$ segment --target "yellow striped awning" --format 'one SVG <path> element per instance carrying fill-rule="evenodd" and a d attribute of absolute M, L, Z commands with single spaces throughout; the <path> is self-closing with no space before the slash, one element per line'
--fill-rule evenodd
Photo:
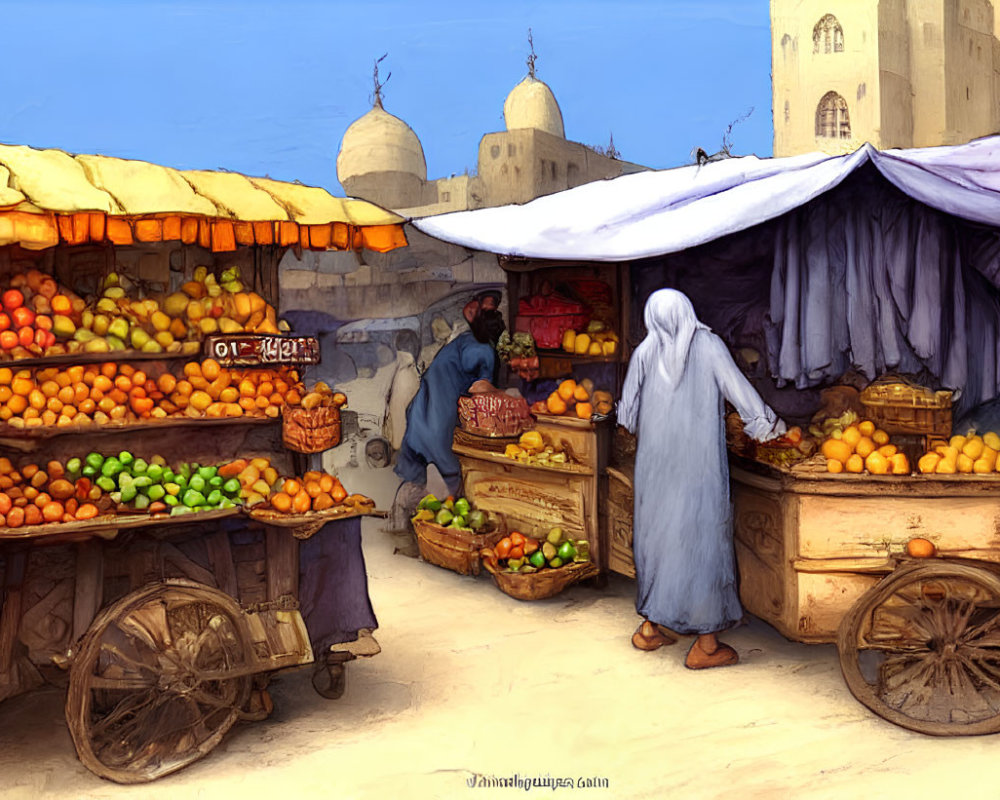
<path fill-rule="evenodd" d="M 179 170 L 147 162 L 96 155 L 72 155 L 60 150 L 0 144 L 0 245 L 18 244 L 28 249 L 42 249 L 63 243 L 110 242 L 116 245 L 177 240 L 219 251 L 235 250 L 240 245 L 273 244 L 319 250 L 368 248 L 382 253 L 406 244 L 402 217 L 365 200 L 334 197 L 321 188 L 221 171 Z"/>

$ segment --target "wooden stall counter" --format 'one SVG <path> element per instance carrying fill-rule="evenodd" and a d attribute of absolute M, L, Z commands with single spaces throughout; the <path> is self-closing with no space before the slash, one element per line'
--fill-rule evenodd
<path fill-rule="evenodd" d="M 790 639 L 807 642 L 834 642 L 840 620 L 863 592 L 893 570 L 911 538 L 928 538 L 941 556 L 1000 561 L 1000 474 L 878 476 L 828 473 L 821 456 L 788 468 L 778 467 L 730 454 L 731 495 L 734 514 L 734 534 L 742 603 L 748 611 L 770 623 Z M 635 574 L 632 551 L 633 471 L 631 464 L 622 462 L 607 469 L 608 481 L 601 516 L 602 552 L 606 553 L 608 569 L 633 578 Z"/>
<path fill-rule="evenodd" d="M 607 559 L 599 545 L 598 524 L 598 482 L 607 462 L 607 423 L 556 417 L 539 417 L 535 429 L 557 450 L 568 454 L 570 461 L 564 465 L 526 464 L 503 455 L 508 440 L 472 436 L 457 429 L 453 446 L 461 464 L 465 495 L 476 508 L 504 517 L 508 530 L 516 529 L 526 534 L 545 535 L 552 527 L 561 527 L 569 538 L 587 540 L 591 545 L 591 558 L 600 569 L 606 570 Z"/>
<path fill-rule="evenodd" d="M 820 456 L 790 468 L 777 468 L 731 454 L 731 479 L 737 561 L 739 565 L 741 599 L 747 610 L 773 624 L 782 634 L 801 642 L 834 642 L 839 622 L 861 594 L 894 568 L 911 538 L 925 538 L 933 543 L 939 555 L 1000 561 L 1000 475 L 922 475 L 892 476 L 829 474 Z"/>

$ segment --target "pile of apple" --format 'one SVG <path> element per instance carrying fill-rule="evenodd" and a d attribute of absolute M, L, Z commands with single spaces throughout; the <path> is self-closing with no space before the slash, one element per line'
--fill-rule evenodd
<path fill-rule="evenodd" d="M 198 353 L 200 337 L 215 333 L 255 333 L 278 334 L 288 327 L 277 322 L 275 309 L 257 293 L 246 291 L 237 266 L 224 270 L 218 279 L 205 266 L 195 268 L 193 279 L 165 298 L 140 298 L 136 289 L 115 272 L 104 278 L 100 296 L 88 303 L 35 268 L 13 276 L 7 289 L 0 294 L 0 357 L 15 359 L 80 352 L 109 353 L 131 349 L 152 354 L 169 353 Z"/>
<path fill-rule="evenodd" d="M 152 298 L 134 299 L 129 296 L 119 275 L 112 273 L 105 278 L 103 291 L 94 308 L 82 311 L 80 326 L 69 334 L 84 352 L 108 352 L 132 349 L 150 353 L 197 353 L 201 336 L 217 333 L 231 334 L 248 332 L 280 334 L 275 311 L 258 293 L 245 292 L 236 266 L 225 270 L 219 280 L 204 266 L 195 268 L 193 279 L 182 285 L 181 289 L 160 300 Z"/>
<path fill-rule="evenodd" d="M 48 354 L 69 352 L 58 340 L 67 338 L 75 328 L 85 308 L 84 300 L 57 284 L 56 281 L 36 269 L 14 275 L 8 288 L 0 294 L 0 353 L 6 358 L 27 358 Z"/>
<path fill-rule="evenodd" d="M 544 569 L 557 569 L 571 563 L 586 562 L 590 560 L 588 540 L 573 540 L 567 537 L 562 528 L 554 527 L 543 537 L 526 536 L 516 531 L 504 537 L 493 548 L 485 548 L 480 551 L 480 557 L 491 564 L 495 570 L 528 574 Z"/>

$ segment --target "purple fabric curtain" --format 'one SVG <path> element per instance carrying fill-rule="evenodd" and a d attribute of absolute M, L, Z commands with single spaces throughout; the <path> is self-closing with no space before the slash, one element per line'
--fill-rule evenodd
<path fill-rule="evenodd" d="M 369 597 L 367 576 L 361 541 L 361 518 L 353 518 L 329 523 L 314 535 L 300 544 L 300 582 L 299 593 L 300 609 L 308 631 L 316 659 L 334 643 L 356 640 L 358 631 L 363 628 L 376 629 L 378 625 Z"/>
<path fill-rule="evenodd" d="M 998 379 L 998 303 L 997 282 L 1000 271 L 1000 233 L 964 223 L 906 198 L 901 193 L 872 181 L 863 181 L 848 192 L 838 191 L 786 215 L 775 223 L 775 245 L 767 336 L 769 365 L 779 384 L 790 383 L 801 389 L 834 379 L 852 367 L 872 379 L 889 372 L 913 375 L 959 392 L 957 407 L 961 411 L 1000 394 Z"/>

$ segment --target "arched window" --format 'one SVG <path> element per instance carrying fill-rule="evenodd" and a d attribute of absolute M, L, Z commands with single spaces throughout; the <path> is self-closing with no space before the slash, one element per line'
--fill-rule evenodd
<path fill-rule="evenodd" d="M 816 110 L 815 133 L 816 137 L 851 139 L 851 130 L 847 103 L 841 95 L 831 91 L 822 98 Z"/>
<path fill-rule="evenodd" d="M 830 54 L 844 51 L 844 36 L 842 27 L 834 15 L 829 14 L 821 18 L 814 28 L 813 34 L 814 48 L 814 53 Z"/>

